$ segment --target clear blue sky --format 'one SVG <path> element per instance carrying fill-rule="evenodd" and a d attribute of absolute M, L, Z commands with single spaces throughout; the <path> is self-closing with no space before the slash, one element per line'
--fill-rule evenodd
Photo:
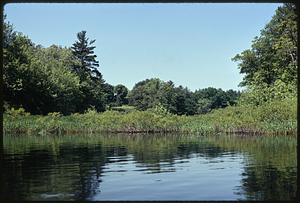
<path fill-rule="evenodd" d="M 6 4 L 4 10 L 8 20 L 13 24 L 16 30 L 22 32 L 30 38 L 37 44 L 47 47 L 54 44 L 70 47 L 76 39 L 76 33 L 86 29 L 89 39 L 96 39 L 96 53 L 100 62 L 100 71 L 107 82 L 113 85 L 122 84 L 131 89 L 136 82 L 149 78 L 156 77 L 166 81 L 171 79 L 176 86 L 181 85 L 186 86 L 192 90 L 211 86 L 224 89 L 241 89 L 237 86 L 243 77 L 239 72 L 237 64 L 231 61 L 232 57 L 251 46 L 251 42 L 254 38 L 271 18 L 280 4 L 268 3 L 261 4 L 257 3 L 222 4 L 208 3 L 190 4 L 186 3 L 176 4 L 83 4 L 76 3 L 70 4 L 52 4 L 48 3 L 32 4 Z"/>

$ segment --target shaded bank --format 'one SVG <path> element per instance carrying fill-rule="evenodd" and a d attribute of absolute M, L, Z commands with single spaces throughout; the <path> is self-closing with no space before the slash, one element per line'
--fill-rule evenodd
<path fill-rule="evenodd" d="M 4 133 L 14 133 L 29 134 L 33 133 L 44 134 L 61 134 L 84 133 L 97 133 L 101 132 L 126 133 L 155 133 L 159 132 L 163 133 L 172 132 L 189 132 L 202 134 L 207 133 L 223 132 L 230 133 L 265 134 L 281 134 L 288 135 L 297 133 L 297 111 L 296 99 L 286 99 L 286 100 L 270 102 L 259 106 L 231 106 L 224 109 L 215 110 L 207 114 L 192 116 L 180 116 L 164 112 L 156 112 L 152 110 L 124 112 L 110 111 L 99 113 L 91 110 L 83 114 L 73 114 L 69 116 L 63 116 L 58 113 L 51 113 L 46 116 L 33 115 L 17 110 L 11 111 L 4 114 Z"/>

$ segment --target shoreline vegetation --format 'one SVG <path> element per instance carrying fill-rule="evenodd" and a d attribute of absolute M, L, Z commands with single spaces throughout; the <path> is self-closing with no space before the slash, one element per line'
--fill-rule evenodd
<path fill-rule="evenodd" d="M 77 39 L 71 47 L 63 47 L 56 45 L 45 47 L 33 43 L 31 39 L 20 32 L 15 31 L 13 25 L 8 22 L 4 15 L 3 34 L 3 95 L 4 105 L 2 110 L 3 114 L 3 132 L 19 134 L 65 134 L 111 132 L 116 133 L 167 133 L 172 132 L 201 134 L 220 133 L 264 134 L 297 135 L 297 89 L 298 83 L 297 24 L 296 5 L 291 3 L 285 3 L 276 10 L 272 18 L 261 31 L 260 36 L 255 37 L 250 48 L 234 56 L 231 60 L 238 63 L 238 69 L 244 77 L 239 85 L 246 88 L 242 91 L 228 90 L 224 91 L 220 88 L 209 87 L 192 91 L 180 85 L 176 87 L 173 81 L 163 81 L 157 77 L 138 81 L 131 90 L 121 84 L 115 85 L 108 84 L 102 75 L 100 65 L 94 52 L 96 46 L 92 46 L 95 40 L 89 40 L 85 31 L 77 32 Z"/>
<path fill-rule="evenodd" d="M 100 113 L 91 109 L 82 114 L 77 113 L 65 116 L 57 112 L 50 113 L 46 116 L 36 115 L 31 115 L 22 109 L 10 109 L 3 115 L 4 126 L 3 130 L 5 134 L 38 134 L 42 135 L 53 134 L 51 135 L 85 133 L 90 134 L 111 132 L 109 133 L 168 133 L 172 132 L 185 133 L 207 134 L 216 133 L 231 133 L 253 135 L 297 135 L 297 120 L 296 115 L 297 103 L 295 98 L 279 101 L 271 102 L 258 106 L 230 106 L 223 109 L 218 109 L 206 114 L 190 116 L 182 115 L 175 115 L 168 112 L 160 106 L 143 111 L 132 109 L 129 111 L 111 110 Z M 123 108 L 128 110 L 128 107 Z"/>

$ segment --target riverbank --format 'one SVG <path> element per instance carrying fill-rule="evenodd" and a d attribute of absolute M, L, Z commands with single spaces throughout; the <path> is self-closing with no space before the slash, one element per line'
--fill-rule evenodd
<path fill-rule="evenodd" d="M 83 114 L 76 113 L 68 116 L 63 116 L 58 113 L 50 113 L 46 116 L 36 115 L 32 115 L 19 110 L 14 110 L 4 113 L 3 120 L 4 133 L 29 134 L 65 134 L 88 133 L 110 132 L 115 133 L 155 133 L 182 132 L 203 134 L 220 132 L 229 133 L 258 134 L 279 134 L 288 135 L 297 133 L 297 127 L 296 110 L 297 104 L 295 99 L 290 100 L 276 101 L 271 102 L 258 106 L 232 106 L 222 109 L 215 110 L 207 114 L 191 116 L 180 115 L 175 115 L 165 112 L 157 112 L 152 110 L 142 111 L 121 112 L 115 111 L 107 111 L 100 113 L 91 110 Z"/>

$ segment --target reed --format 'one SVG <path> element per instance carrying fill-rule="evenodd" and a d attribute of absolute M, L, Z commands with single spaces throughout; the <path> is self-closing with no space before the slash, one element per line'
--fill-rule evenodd
<path fill-rule="evenodd" d="M 180 132 L 206 134 L 218 132 L 248 134 L 261 134 L 272 135 L 277 134 L 284 135 L 297 134 L 297 129 L 296 104 L 295 99 L 286 99 L 286 100 L 270 102 L 259 106 L 232 106 L 222 109 L 218 109 L 206 114 L 192 116 L 178 115 L 174 115 L 167 112 L 158 112 L 152 109 L 144 111 L 133 110 L 126 112 L 111 110 L 99 113 L 93 110 L 89 110 L 83 114 L 76 113 L 68 116 L 64 116 L 56 112 L 50 113 L 46 116 L 36 115 L 31 115 L 20 109 L 12 109 L 4 113 L 3 122 L 4 120 L 4 133 L 19 133 L 26 134 L 37 133 L 42 135 L 47 134 L 52 134 L 97 133 L 101 132 L 124 133 L 157 133 Z"/>

